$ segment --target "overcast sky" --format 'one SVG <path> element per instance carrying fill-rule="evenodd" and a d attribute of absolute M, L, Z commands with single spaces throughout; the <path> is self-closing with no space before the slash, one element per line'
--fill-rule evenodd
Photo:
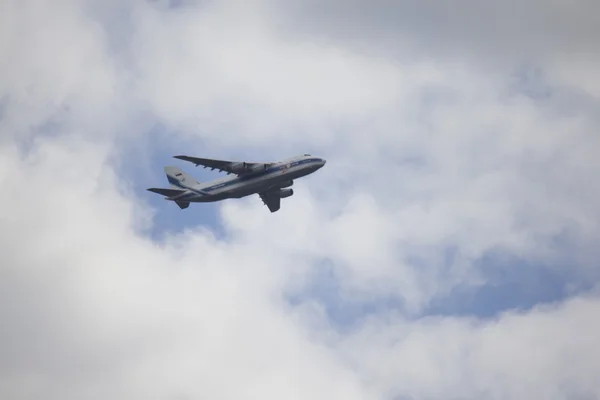
<path fill-rule="evenodd" d="M 385 399 L 396 400 L 499 399 L 592 400 L 600 397 L 600 248 L 600 134 L 600 3 L 594 0 L 497 2 L 482 1 L 362 1 L 4 0 L 0 8 L 0 399 Z M 326 167 L 294 184 L 295 195 L 282 201 L 281 211 L 271 214 L 257 196 L 181 209 L 144 189 L 168 186 L 162 167 L 175 164 L 204 182 L 221 176 L 171 158 L 177 154 L 250 161 L 272 161 L 304 153 L 326 157 Z"/>

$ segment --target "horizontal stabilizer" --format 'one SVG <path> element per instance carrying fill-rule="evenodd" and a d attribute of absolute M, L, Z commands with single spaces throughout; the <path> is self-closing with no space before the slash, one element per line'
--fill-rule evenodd
<path fill-rule="evenodd" d="M 174 197 L 185 193 L 187 191 L 185 190 L 174 189 L 160 188 L 150 188 L 146 190 L 168 197 Z"/>

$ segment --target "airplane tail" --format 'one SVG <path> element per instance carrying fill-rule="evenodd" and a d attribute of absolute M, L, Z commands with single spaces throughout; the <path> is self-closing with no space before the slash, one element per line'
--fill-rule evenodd
<path fill-rule="evenodd" d="M 180 199 L 185 197 L 189 193 L 190 193 L 187 187 L 198 185 L 198 181 L 188 174 L 176 167 L 170 166 L 164 167 L 164 169 L 171 187 L 170 189 L 162 188 L 150 188 L 146 190 L 165 196 L 167 200 L 172 200 L 182 209 L 189 207 L 189 201 L 181 200 Z"/>
<path fill-rule="evenodd" d="M 171 187 L 179 189 L 183 188 L 186 186 L 192 186 L 200 183 L 190 175 L 178 168 L 173 166 L 168 166 L 164 168 L 164 169 Z"/>

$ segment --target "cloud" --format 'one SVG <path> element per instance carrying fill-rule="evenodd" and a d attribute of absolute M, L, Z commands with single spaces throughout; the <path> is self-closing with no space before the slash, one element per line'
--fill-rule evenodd
<path fill-rule="evenodd" d="M 598 368 L 595 356 L 599 350 L 593 342 L 598 326 L 592 322 L 599 306 L 597 295 L 567 301 L 563 304 L 541 307 L 525 313 L 509 312 L 494 320 L 483 322 L 468 318 L 427 318 L 416 322 L 395 318 L 387 324 L 377 320 L 365 325 L 361 331 L 343 341 L 342 352 L 350 358 L 362 377 L 377 386 L 387 387 L 390 394 L 412 398 L 526 398 L 530 396 L 541 396 L 552 399 L 594 398 L 598 394 L 598 385 L 592 378 Z"/>
<path fill-rule="evenodd" d="M 363 390 L 352 380 L 352 373 L 339 365 L 331 355 L 303 338 L 278 301 L 269 300 L 280 285 L 276 271 L 282 258 L 268 251 L 268 242 L 258 246 L 218 241 L 208 232 L 190 232 L 157 245 L 135 232 L 136 213 L 134 201 L 118 193 L 116 178 L 102 163 L 105 153 L 95 145 L 83 144 L 68 150 L 54 143 L 39 145 L 29 165 L 8 154 L 3 154 L 11 163 L 3 183 L 12 190 L 12 197 L 2 197 L 2 244 L 3 320 L 8 322 L 2 336 L 2 392 L 10 398 L 31 398 L 43 392 L 49 398 L 90 396 L 139 397 L 153 396 L 162 398 L 180 393 L 191 396 L 281 396 L 293 390 L 299 395 L 356 397 Z M 28 176 L 30 184 L 45 193 L 44 202 L 18 189 L 17 170 Z M 83 163 L 85 170 L 75 168 Z"/>
<path fill-rule="evenodd" d="M 280 24 L 290 36 L 301 35 L 314 38 L 327 38 L 342 46 L 352 46 L 364 52 L 383 53 L 404 60 L 421 57 L 450 60 L 453 65 L 477 64 L 489 71 L 503 71 L 514 67 L 515 63 L 533 63 L 544 68 L 556 78 L 598 94 L 600 81 L 593 75 L 592 70 L 600 55 L 594 44 L 599 32 L 597 17 L 599 10 L 598 3 L 591 0 L 581 0 L 569 2 L 556 1 L 548 2 L 533 0 L 518 3 L 498 2 L 484 2 L 464 0 L 450 4 L 433 0 L 417 2 L 401 1 L 392 2 L 384 0 L 368 4 L 358 1 L 339 3 L 334 1 L 322 2 L 311 1 L 289 2 L 277 8 L 278 14 L 284 21 Z"/>
<path fill-rule="evenodd" d="M 192 134 L 206 137 L 216 144 L 230 146 L 251 138 L 251 144 L 281 143 L 282 131 L 287 143 L 293 139 L 291 146 L 307 142 L 329 144 L 333 141 L 332 132 L 328 131 L 328 122 L 338 123 L 363 119 L 380 109 L 387 108 L 396 95 L 394 88 L 401 84 L 401 76 L 392 64 L 359 56 L 335 47 L 308 43 L 290 45 L 277 37 L 273 30 L 270 15 L 255 10 L 256 6 L 238 7 L 226 2 L 187 8 L 167 14 L 150 7 L 141 10 L 135 20 L 137 28 L 132 37 L 136 65 L 139 72 L 138 88 L 140 95 L 160 118 L 174 128 Z"/>
<path fill-rule="evenodd" d="M 599 396 L 595 316 L 600 304 L 596 291 L 582 292 L 598 283 L 597 251 L 600 186 L 595 183 L 598 113 L 593 77 L 568 78 L 573 70 L 589 71 L 596 53 L 564 63 L 550 39 L 561 49 L 574 37 L 581 49 L 593 49 L 588 35 L 593 8 L 573 16 L 562 5 L 544 6 L 541 15 L 561 18 L 554 31 L 540 15 L 529 21 L 542 35 L 528 35 L 515 47 L 528 19 L 511 19 L 511 10 L 494 4 L 497 25 L 480 22 L 489 11 L 465 1 L 461 13 L 442 12 L 442 5 L 381 4 L 380 12 L 351 3 L 339 9 L 331 3 L 319 13 L 304 2 L 304 11 L 266 1 L 246 2 L 58 2 L 3 2 L 0 77 L 0 320 L 0 395 L 9 398 L 177 398 L 304 397 L 319 398 L 581 398 Z M 329 158 L 325 170 L 295 184 L 295 193 L 277 214 L 270 214 L 257 198 L 225 202 L 219 207 L 221 227 L 201 226 L 190 214 L 177 232 L 152 237 L 156 215 L 170 204 L 152 210 L 141 175 L 127 164 L 146 165 L 163 182 L 162 167 L 148 160 L 170 158 L 160 146 L 162 142 L 182 143 L 183 152 L 230 158 L 279 158 L 307 151 Z M 549 306 L 520 304 L 524 309 L 483 316 L 426 316 L 433 304 L 452 303 L 456 291 L 488 288 L 519 267 L 564 277 L 566 299 Z M 351 310 L 347 327 L 330 313 Z M 365 52 L 350 41 L 357 34 L 370 48 Z M 521 5 L 525 17 L 538 6 L 532 0 Z M 543 68 L 523 69 L 524 59 Z M 297 22 L 308 16 L 311 30 Z M 386 23 L 395 14 L 404 24 Z M 436 26 L 412 23 L 436 20 Z"/>

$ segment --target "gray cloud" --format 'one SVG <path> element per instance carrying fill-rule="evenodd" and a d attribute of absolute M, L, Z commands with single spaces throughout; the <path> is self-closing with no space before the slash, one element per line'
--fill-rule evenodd
<path fill-rule="evenodd" d="M 532 0 L 525 2 L 501 2 L 465 0 L 451 3 L 433 0 L 417 2 L 384 0 L 368 4 L 360 1 L 336 2 L 289 2 L 279 9 L 283 15 L 287 15 L 299 32 L 316 35 L 322 32 L 340 40 L 342 44 L 353 43 L 367 43 L 371 46 L 391 46 L 412 43 L 411 51 L 419 49 L 423 54 L 464 57 L 466 52 L 471 52 L 483 62 L 490 57 L 497 62 L 508 56 L 513 60 L 533 61 L 570 55 L 599 55 L 595 39 L 599 35 L 598 5 L 596 1 L 584 0 L 569 2 L 548 2 Z"/>
<path fill-rule="evenodd" d="M 447 68 L 475 68 L 495 77 L 530 64 L 542 68 L 553 81 L 574 87 L 600 97 L 600 81 L 594 71 L 600 60 L 600 51 L 595 40 L 600 35 L 599 4 L 592 0 L 581 0 L 568 2 L 552 1 L 499 2 L 466 0 L 457 2 L 430 1 L 415 2 L 406 1 L 350 2 L 286 2 L 284 6 L 273 1 L 277 10 L 278 26 L 283 34 L 295 40 L 327 41 L 342 48 L 351 48 L 362 53 L 387 57 L 409 64 L 415 59 L 444 60 Z"/>

